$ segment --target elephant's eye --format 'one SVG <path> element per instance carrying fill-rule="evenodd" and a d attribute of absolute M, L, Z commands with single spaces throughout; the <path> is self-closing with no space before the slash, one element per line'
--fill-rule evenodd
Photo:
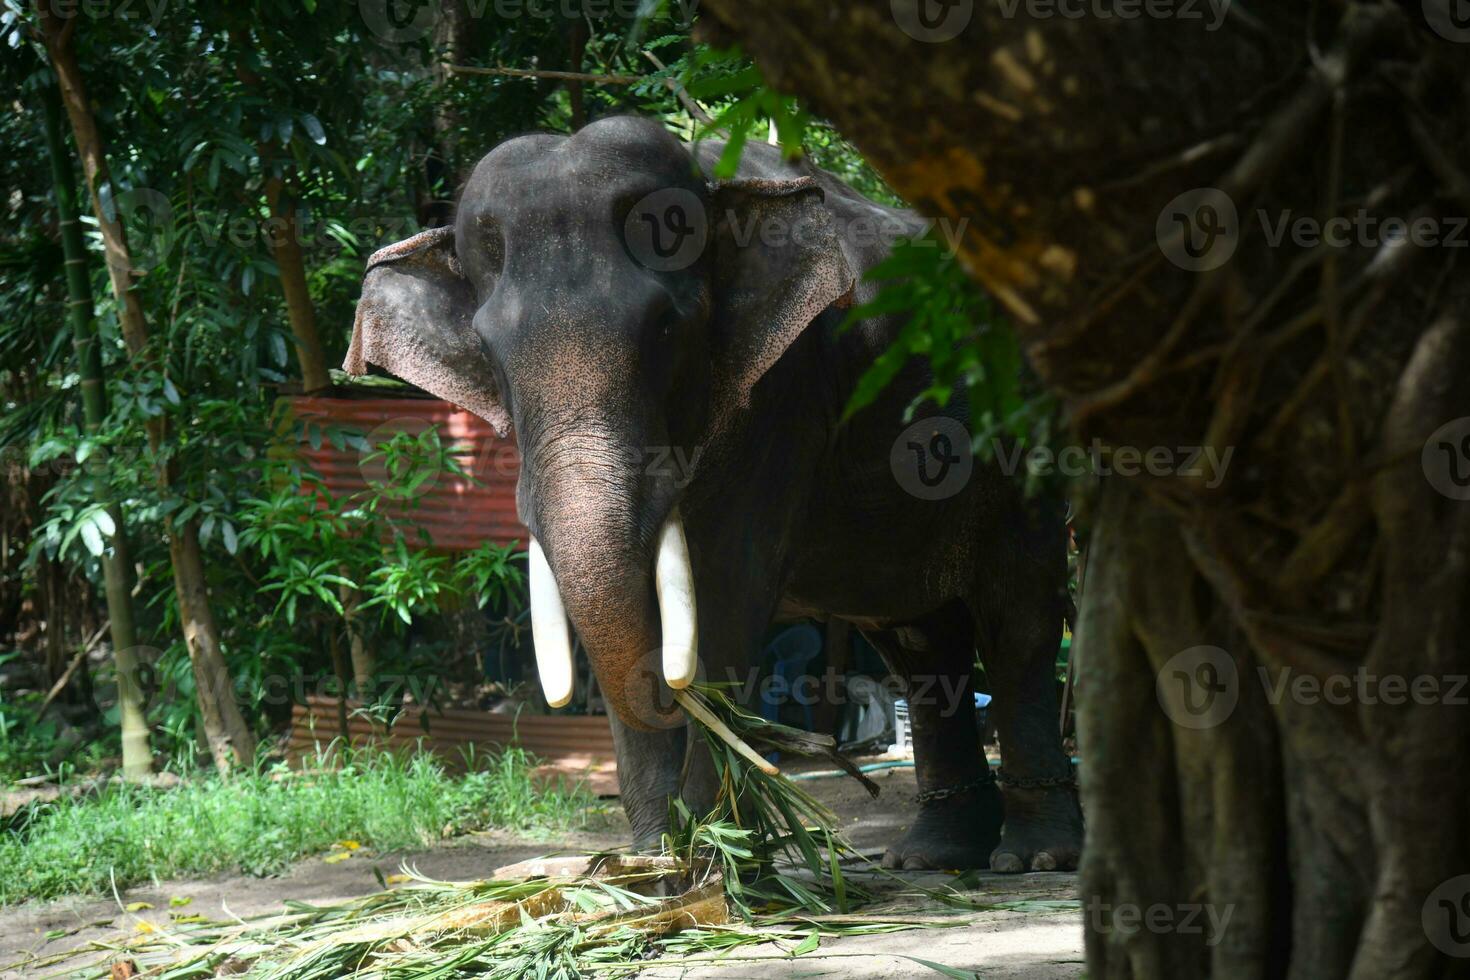
<path fill-rule="evenodd" d="M 670 363 L 677 343 L 677 329 L 682 319 L 677 305 L 667 293 L 660 292 L 658 300 L 646 313 L 648 327 L 644 352 L 645 364 L 656 371 L 665 367 Z"/>

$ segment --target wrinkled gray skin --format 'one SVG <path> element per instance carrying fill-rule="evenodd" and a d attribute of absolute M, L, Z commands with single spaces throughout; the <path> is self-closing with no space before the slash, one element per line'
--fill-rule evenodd
<path fill-rule="evenodd" d="M 614 717 L 623 802 L 639 845 L 653 845 L 667 825 L 667 799 L 680 790 L 697 807 L 709 806 L 713 790 L 708 750 L 687 734 L 659 676 L 660 625 L 652 578 L 655 537 L 676 504 L 683 516 L 696 583 L 700 657 L 707 677 L 745 676 L 764 632 L 778 613 L 845 618 L 858 626 L 913 688 L 934 692 L 911 710 L 920 789 L 959 791 L 926 804 L 885 858 L 891 866 L 1049 870 L 1075 867 L 1082 833 L 1072 788 L 986 785 L 972 709 L 971 663 L 977 646 L 988 671 L 1007 776 L 1025 780 L 1065 777 L 1070 769 L 1059 742 L 1053 666 L 1064 609 L 1064 525 L 1056 507 L 1025 504 L 1011 480 L 978 464 L 961 492 L 940 501 L 919 500 L 901 487 L 889 464 L 904 407 L 929 381 L 922 363 L 910 363 L 873 406 L 838 424 L 857 379 L 902 326 L 897 318 L 870 319 L 838 336 L 843 305 L 869 300 L 878 287 L 860 280 L 892 244 L 859 218 L 917 233 L 916 217 L 872 204 L 823 171 L 784 163 L 770 146 L 749 145 L 735 181 L 710 180 L 719 144 L 686 147 L 654 122 L 620 116 L 595 122 L 573 136 L 533 135 L 508 140 L 481 160 L 463 191 L 455 225 L 385 249 L 370 260 L 348 368 L 361 373 L 368 360 L 515 431 L 524 460 L 517 495 L 520 517 L 544 548 Z M 674 221 L 645 197 L 672 187 L 694 196 L 707 220 L 708 240 L 691 265 L 660 271 L 626 228 Z M 945 413 L 966 422 L 966 406 L 958 398 Z M 698 460 L 691 477 L 666 459 Z M 742 238 L 754 220 L 767 233 Z"/>

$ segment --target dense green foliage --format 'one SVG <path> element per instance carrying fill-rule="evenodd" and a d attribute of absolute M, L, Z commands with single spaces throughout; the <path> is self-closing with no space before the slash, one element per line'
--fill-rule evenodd
<path fill-rule="evenodd" d="M 64 307 L 52 196 L 41 159 L 40 96 L 54 81 L 36 42 L 34 12 L 17 6 L 5 14 L 6 74 L 30 110 L 0 119 L 9 153 L 0 165 L 10 192 L 0 254 L 0 438 L 9 493 L 26 503 L 8 516 L 3 569 L 8 633 L 43 575 L 59 575 L 69 604 L 98 603 L 100 555 L 114 531 L 94 481 L 100 479 L 123 510 L 141 576 L 137 597 L 150 680 L 157 680 L 149 717 L 175 747 L 193 738 L 198 721 L 162 531 L 164 522 L 198 522 L 222 649 L 247 710 L 258 725 L 271 721 L 260 698 L 265 677 L 330 672 L 324 631 L 345 629 L 339 591 L 350 584 L 362 590 L 362 621 L 391 641 L 414 616 L 453 604 L 514 601 L 519 572 L 504 549 L 487 548 L 454 561 L 426 552 L 412 526 L 389 519 L 379 500 L 414 489 L 400 447 L 384 447 L 392 483 L 366 499 L 331 500 L 284 450 L 299 436 L 283 426 L 276 400 L 297 371 L 271 240 L 282 232 L 266 201 L 266 181 L 280 179 L 294 200 L 311 302 L 329 363 L 339 363 L 346 346 L 364 256 L 441 216 L 469 162 L 494 143 L 526 129 L 570 127 L 569 91 L 545 80 L 435 73 L 434 32 L 392 31 L 354 6 L 265 3 L 234 11 L 203 4 L 172 8 L 154 22 L 86 15 L 75 23 L 74 45 L 92 97 L 113 179 L 103 204 L 121 215 L 139 274 L 133 285 L 150 323 L 152 359 L 130 359 L 123 349 L 94 221 L 88 224 L 110 415 L 100 433 L 84 433 Z M 464 40 L 466 63 L 564 65 L 570 33 L 582 20 L 470 18 Z M 609 17 L 590 22 L 583 63 L 617 74 L 653 69 L 626 40 L 643 26 Z M 683 112 L 665 85 L 586 87 L 584 112 L 659 112 L 678 125 Z M 31 613 L 62 636 L 67 657 L 86 638 L 76 609 L 38 608 Z M 150 448 L 144 422 L 167 418 L 169 440 Z M 434 650 L 398 650 L 423 669 Z M 155 476 L 161 459 L 174 477 L 162 487 Z"/>
<path fill-rule="evenodd" d="M 494 5 L 468 5 L 459 27 L 389 5 L 257 2 L 77 9 L 71 37 L 112 173 L 102 203 L 126 228 L 151 347 L 139 357 L 126 354 L 87 195 L 81 190 L 109 414 L 94 433 L 81 420 L 78 373 L 66 318 L 53 190 L 45 167 L 40 104 L 54 81 L 30 6 L 9 0 L 0 11 L 1 78 L 19 93 L 18 110 L 0 117 L 6 220 L 0 236 L 0 458 L 6 502 L 0 546 L 0 642 L 25 654 L 36 680 L 18 696 L 0 677 L 0 777 L 32 774 L 72 747 L 55 707 L 44 725 L 34 722 L 40 694 L 103 623 L 100 557 L 125 530 L 139 578 L 134 592 L 154 747 L 169 755 L 194 744 L 201 726 L 164 531 L 197 525 L 220 647 L 248 721 L 261 731 L 283 720 L 285 707 L 264 696 L 272 679 L 338 675 L 349 634 L 369 637 L 385 673 L 420 674 L 442 669 L 445 654 L 411 624 L 444 609 L 515 608 L 521 575 L 514 552 L 489 546 L 458 557 L 429 552 L 411 517 L 415 482 L 455 467 L 436 437 L 366 447 L 359 432 L 312 432 L 282 413 L 280 399 L 301 377 L 276 247 L 288 230 L 269 202 L 279 192 L 294 215 L 311 308 L 328 364 L 342 361 L 366 254 L 445 218 L 473 160 L 500 140 L 526 130 L 568 131 L 582 121 L 617 112 L 651 113 L 688 138 L 729 135 L 731 164 L 745 141 L 776 134 L 789 153 L 803 153 L 879 201 L 897 203 L 890 189 L 831 128 L 767 85 L 746 57 L 693 43 L 685 4 L 549 6 L 550 16 L 498 17 Z M 865 380 L 854 410 L 911 354 L 933 359 L 936 400 L 963 384 L 979 402 L 987 427 L 1020 435 L 1027 425 L 1014 347 L 945 249 L 905 250 L 879 273 L 895 280 L 873 308 L 916 308 L 915 325 Z M 365 494 L 336 500 L 291 450 L 301 438 L 359 445 L 392 476 Z M 84 733 L 110 751 L 116 682 L 101 663 L 74 678 L 62 701 L 106 707 Z M 500 66 L 591 73 L 607 83 L 495 74 Z M 389 715 L 402 690 L 374 691 Z M 150 444 L 148 423 L 167 421 L 163 442 Z M 125 527 L 115 527 L 106 503 L 117 503 Z M 481 72 L 445 70 L 446 60 Z"/>

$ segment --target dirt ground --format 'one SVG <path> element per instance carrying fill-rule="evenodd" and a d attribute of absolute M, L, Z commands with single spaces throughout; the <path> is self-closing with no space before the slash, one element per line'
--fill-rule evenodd
<path fill-rule="evenodd" d="M 167 923 L 171 900 L 191 899 L 185 911 L 213 917 L 248 916 L 276 911 L 284 899 L 310 902 L 337 901 L 378 890 L 374 867 L 388 876 L 405 864 L 434 879 L 463 880 L 484 876 L 496 867 L 541 855 L 613 848 L 624 843 L 620 811 L 616 809 L 605 830 L 536 841 L 500 832 L 471 835 L 432 849 L 377 854 L 365 849 L 336 864 L 309 858 L 282 876 L 271 878 L 233 876 L 135 887 L 119 895 L 124 906 L 144 901 L 154 908 L 127 913 L 114 899 L 61 900 L 0 911 L 0 980 L 35 980 L 38 972 L 23 965 L 31 958 L 133 932 L 141 921 Z M 821 958 L 785 959 L 779 968 L 781 977 L 868 978 L 939 975 L 894 954 L 905 954 L 976 972 L 987 980 L 1076 980 L 1083 973 L 1081 920 L 1078 912 L 1022 912 L 997 909 L 970 914 L 964 926 L 824 941 Z M 802 783 L 842 817 L 847 835 L 862 852 L 877 859 L 890 839 L 901 834 L 914 808 L 914 778 L 912 769 L 891 769 L 872 774 L 883 792 L 875 802 L 853 780 L 827 778 Z M 1028 900 L 1075 900 L 1076 876 L 1056 873 L 1013 876 L 983 874 L 970 896 L 989 905 Z M 744 949 L 741 960 L 649 970 L 645 976 L 667 980 L 678 977 L 769 978 L 772 967 L 751 958 L 783 957 L 783 950 L 773 945 Z M 932 885 L 950 882 L 946 875 L 912 875 L 916 883 Z"/>

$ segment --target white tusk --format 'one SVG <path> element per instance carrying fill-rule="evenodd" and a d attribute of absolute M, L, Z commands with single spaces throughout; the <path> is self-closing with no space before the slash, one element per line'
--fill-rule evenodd
<path fill-rule="evenodd" d="M 562 707 L 571 700 L 574 681 L 574 663 L 567 618 L 557 582 L 539 542 L 532 538 L 529 544 L 529 583 L 532 619 L 532 633 L 538 670 L 546 700 L 552 708 Z"/>
<path fill-rule="evenodd" d="M 697 665 L 697 624 L 694 585 L 688 549 L 681 518 L 675 508 L 661 530 L 656 558 L 655 581 L 661 621 L 664 679 L 669 687 L 677 690 L 688 687 L 695 677 Z"/>

